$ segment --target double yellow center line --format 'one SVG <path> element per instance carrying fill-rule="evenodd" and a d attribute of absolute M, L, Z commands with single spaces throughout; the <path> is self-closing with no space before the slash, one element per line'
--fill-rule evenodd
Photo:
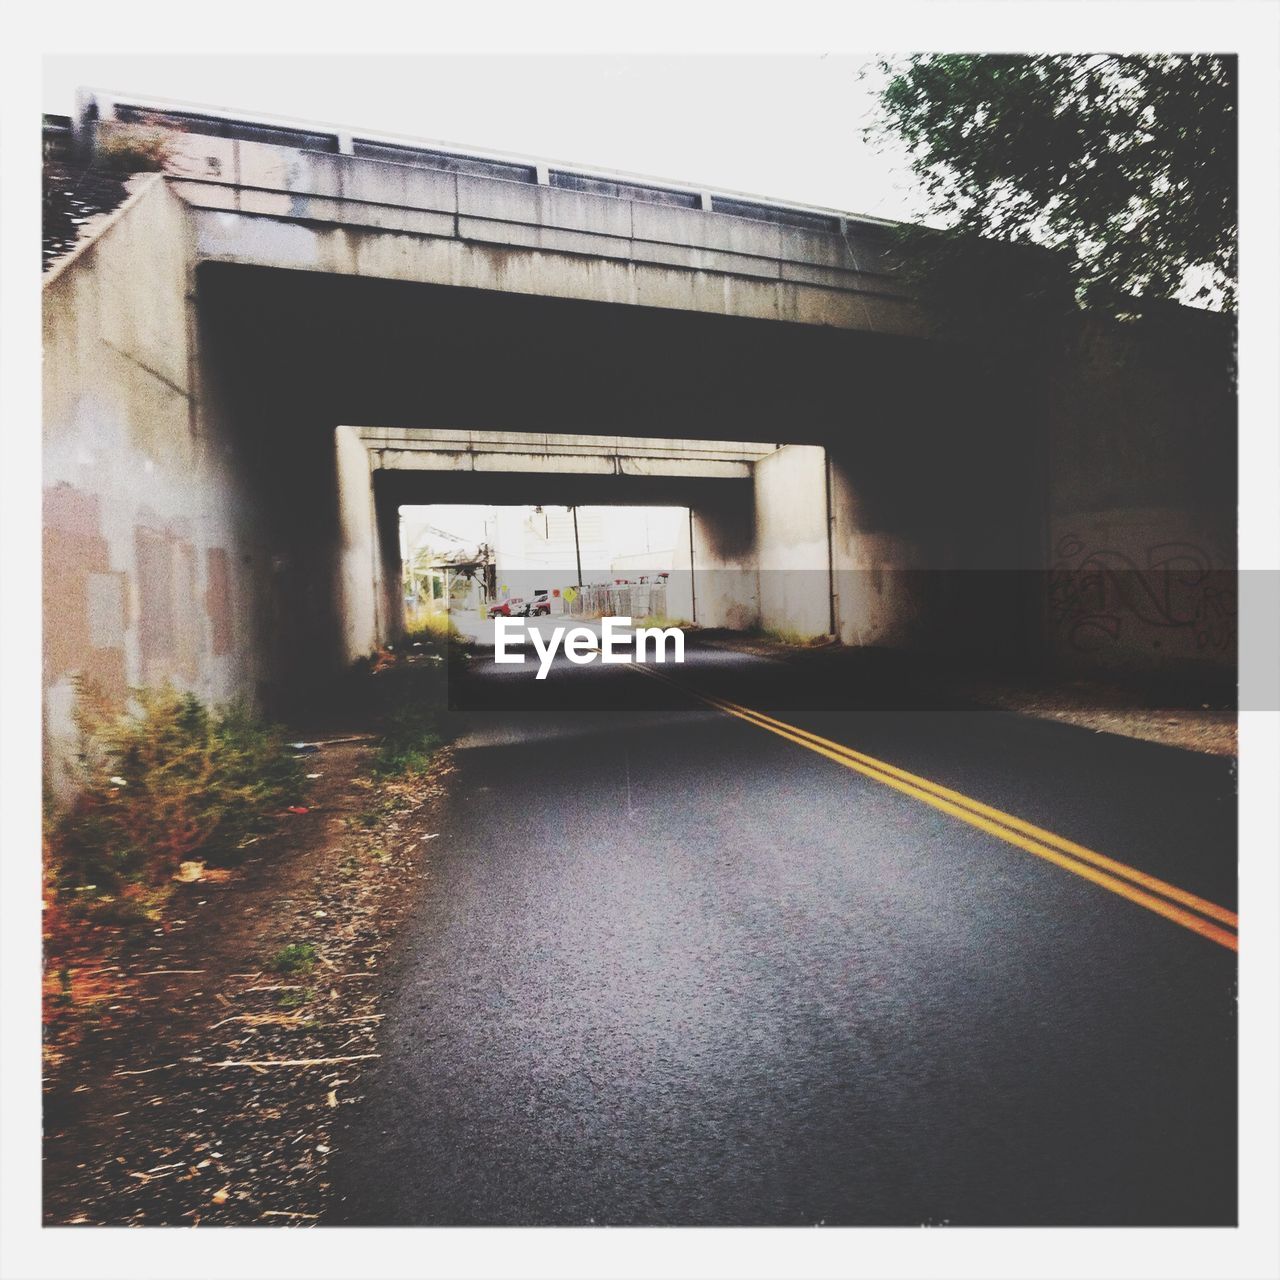
<path fill-rule="evenodd" d="M 1233 951 L 1238 950 L 1238 918 L 1235 913 L 1187 891 L 930 780 L 753 709 L 695 690 L 646 665 L 634 664 L 631 669 L 661 681 L 721 711 L 806 748 L 871 779 L 910 796 L 995 837 L 1088 880 Z"/>

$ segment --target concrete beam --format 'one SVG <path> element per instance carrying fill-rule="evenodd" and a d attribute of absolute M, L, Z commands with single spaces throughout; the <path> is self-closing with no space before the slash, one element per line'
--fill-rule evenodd
<path fill-rule="evenodd" d="M 746 462 L 597 455 L 477 452 L 453 452 L 442 450 L 410 450 L 374 449 L 369 452 L 374 470 L 608 475 L 661 476 L 747 480 L 751 475 L 751 464 Z"/>
<path fill-rule="evenodd" d="M 437 450 L 504 453 L 513 452 L 544 455 L 619 456 L 719 461 L 756 461 L 774 451 L 777 445 L 769 443 L 570 433 L 499 431 L 471 431 L 425 428 L 354 427 L 357 437 L 369 448 L 388 448 L 432 452 Z"/>
<path fill-rule="evenodd" d="M 533 434 L 513 432 L 456 432 L 446 430 L 379 428 L 345 428 L 369 450 L 370 465 L 374 470 L 636 476 L 749 480 L 755 463 L 773 451 L 773 446 L 738 442 L 654 440 L 639 437 Z"/>
<path fill-rule="evenodd" d="M 655 202 L 344 154 L 310 151 L 236 139 L 175 132 L 170 180 L 174 190 L 196 213 L 197 255 L 203 259 L 689 310 L 902 335 L 923 334 L 925 321 L 897 274 L 883 226 L 830 219 L 831 231 L 773 221 L 770 207 L 759 204 L 760 217 Z M 101 135 L 129 127 L 109 120 L 98 125 Z"/>

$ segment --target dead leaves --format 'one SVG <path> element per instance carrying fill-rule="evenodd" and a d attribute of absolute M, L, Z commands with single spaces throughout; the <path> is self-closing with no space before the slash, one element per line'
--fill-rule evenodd
<path fill-rule="evenodd" d="M 230 869 L 207 867 L 203 861 L 184 861 L 179 864 L 178 871 L 171 877 L 174 882 L 186 884 L 197 883 L 225 883 L 235 878 L 235 872 Z"/>

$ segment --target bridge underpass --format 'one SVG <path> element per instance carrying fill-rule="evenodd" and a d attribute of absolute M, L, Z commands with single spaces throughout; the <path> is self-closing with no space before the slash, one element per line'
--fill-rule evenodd
<path fill-rule="evenodd" d="M 211 263 L 198 272 L 201 320 L 212 371 L 232 398 L 231 419 L 250 434 L 254 469 L 269 480 L 271 540 L 287 545 L 291 603 L 281 609 L 277 667 L 295 678 L 318 676 L 396 635 L 394 507 L 431 502 L 639 503 L 690 506 L 695 571 L 709 575 L 703 589 L 693 588 L 702 625 L 769 628 L 810 635 L 837 634 L 848 643 L 1022 649 L 1034 644 L 1035 605 L 1017 571 L 1033 566 L 1039 545 L 1030 507 L 1036 450 L 1010 413 L 1007 388 L 998 395 L 955 353 L 921 341 L 785 323 Z M 375 610 L 347 571 L 335 591 L 333 563 L 368 564 L 364 534 L 356 530 L 333 456 L 333 431 L 354 422 L 372 474 L 381 581 Z M 507 454 L 451 449 L 453 442 L 488 434 L 506 440 Z M 630 455 L 606 460 L 592 442 L 605 432 L 632 440 Z M 750 457 L 711 456 L 704 446 L 747 441 Z M 432 450 L 400 448 L 414 436 L 437 440 Z M 531 442 L 521 463 L 513 461 L 520 438 Z M 545 441 L 568 441 L 551 459 Z"/>
<path fill-rule="evenodd" d="M 904 645 L 1148 664 L 1198 656 L 1194 611 L 1168 620 L 1128 608 L 1097 621 L 1075 605 L 1048 619 L 1047 571 L 1103 548 L 1141 571 L 1168 546 L 1187 547 L 1208 566 L 1230 565 L 1233 465 L 1217 427 L 1231 408 L 1204 369 L 1160 334 L 1120 373 L 1090 352 L 1034 361 L 1006 346 L 939 340 L 926 306 L 913 297 L 888 227 L 850 215 L 626 181 L 331 139 L 317 152 L 319 134 L 243 128 L 189 114 L 179 121 L 99 103 L 85 142 L 140 118 L 174 128 L 170 171 L 143 179 L 128 202 L 46 278 L 46 580 L 50 598 L 68 602 L 66 624 L 45 639 L 48 741 L 70 745 L 74 673 L 85 672 L 118 697 L 130 686 L 172 679 L 214 699 L 249 693 L 266 702 L 339 670 L 362 633 L 342 602 L 343 527 L 334 434 L 338 426 L 767 442 L 788 447 L 758 465 L 749 517 L 720 521 L 700 502 L 709 550 L 776 583 L 828 578 L 797 630 L 837 633 L 847 644 Z M 796 625 L 796 601 L 762 587 L 758 621 Z M 1223 341 L 1188 322 L 1186 344 Z M 449 481 L 455 494 L 482 482 L 459 472 Z"/>
<path fill-rule="evenodd" d="M 337 433 L 339 506 L 342 520 L 342 618 L 348 662 L 397 637 L 401 620 L 394 587 L 399 581 L 398 508 L 448 503 L 583 506 L 643 505 L 687 507 L 690 516 L 672 579 L 673 613 L 702 626 L 770 630 L 800 638 L 852 633 L 853 642 L 924 645 L 949 641 L 953 648 L 995 647 L 985 633 L 965 639 L 965 607 L 986 595 L 983 607 L 1015 623 L 1020 577 L 973 569 L 954 580 L 942 561 L 924 566 L 876 563 L 871 571 L 848 552 L 852 499 L 846 475 L 820 446 L 583 435 L 341 427 Z M 1011 624 L 998 631 L 1005 646 L 1020 642 Z M 608 578 L 609 565 L 590 564 L 587 571 Z"/>
<path fill-rule="evenodd" d="M 176 172 L 156 176 L 46 283 L 46 714 L 50 752 L 75 749 L 70 705 L 77 672 L 117 693 L 169 678 L 209 699 L 254 691 L 269 706 L 316 685 L 398 626 L 398 508 L 407 501 L 681 502 L 695 513 L 692 553 L 756 583 L 757 599 L 731 623 L 837 633 L 849 644 L 1076 656 L 1099 667 L 1195 656 L 1210 629 L 1188 615 L 1072 593 L 1081 571 L 1094 589 L 1117 563 L 1159 575 L 1170 548 L 1233 564 L 1232 402 L 1203 357 L 1224 335 L 1193 320 L 1139 333 L 1072 329 L 1081 342 L 1022 354 L 939 340 L 897 273 L 884 228 L 843 215 L 600 180 L 530 165 L 521 175 L 318 133 L 273 146 L 184 119 Z M 559 665 L 556 685 L 596 712 L 593 731 L 555 738 L 542 715 L 507 716 L 547 687 L 479 661 L 462 677 L 511 724 L 504 740 L 468 751 L 420 887 L 376 1076 L 336 1142 L 347 1222 L 1229 1224 L 1235 1221 L 1234 791 L 1231 763 L 1034 717 L 841 703 L 831 685 L 866 665 L 789 664 L 702 646 L 674 685 L 619 667 Z M 707 457 L 708 445 L 762 441 L 757 458 Z M 1078 635 L 1106 636 L 1104 647 L 1075 652 Z M 440 449 L 404 448 L 430 431 Z"/>

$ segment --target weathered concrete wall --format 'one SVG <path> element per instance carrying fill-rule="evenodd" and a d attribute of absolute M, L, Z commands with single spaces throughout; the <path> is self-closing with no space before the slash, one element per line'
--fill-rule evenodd
<path fill-rule="evenodd" d="M 921 316 L 893 271 L 891 244 L 882 226 L 851 219 L 826 231 L 750 217 L 358 157 L 180 132 L 173 134 L 174 189 L 193 209 L 199 254 L 213 260 L 677 309 L 898 334 L 921 333 Z M 101 134 L 129 127 L 109 122 L 97 126 Z"/>
<path fill-rule="evenodd" d="M 261 670 L 262 633 L 258 607 L 271 570 L 240 438 L 221 414 L 222 402 L 197 354 L 200 326 L 189 297 L 190 274 L 188 213 L 160 179 L 146 180 L 90 243 L 53 271 L 44 288 L 44 644 L 45 724 L 52 785 L 59 790 L 67 781 L 59 762 L 73 741 L 74 682 L 78 676 L 94 681 L 109 699 L 122 703 L 131 687 L 171 681 L 213 700 L 253 693 Z"/>
<path fill-rule="evenodd" d="M 759 594 L 757 561 L 754 537 L 754 502 L 753 485 L 733 485 L 700 498 L 697 505 L 691 507 L 688 523 L 679 531 L 673 557 L 673 571 L 668 582 L 667 607 L 670 616 L 696 622 L 698 626 L 747 630 L 759 625 Z"/>
<path fill-rule="evenodd" d="M 334 576 L 330 622 L 342 640 L 335 660 L 343 667 L 402 637 L 405 623 L 399 526 L 399 504 L 377 482 L 373 459 L 358 429 L 342 425 L 334 431 L 337 519 L 331 559 Z"/>
<path fill-rule="evenodd" d="M 830 459 L 831 538 L 838 633 L 842 644 L 908 648 L 952 647 L 973 643 L 975 637 L 948 633 L 938 612 L 942 595 L 964 590 L 958 575 L 966 572 L 940 512 L 941 528 L 919 509 L 911 493 L 913 476 L 920 480 L 920 466 L 904 458 L 897 461 L 906 471 L 900 475 L 863 471 L 859 464 L 868 462 L 867 452 L 851 460 L 847 454 Z M 898 504 L 878 501 L 878 490 L 887 484 L 902 492 Z"/>
<path fill-rule="evenodd" d="M 834 460 L 831 464 L 832 548 L 839 639 L 845 644 L 856 646 L 914 647 L 919 644 L 928 621 L 928 606 L 920 571 L 926 567 L 927 549 L 922 538 L 903 531 L 877 528 L 869 517 L 854 476 L 846 466 Z"/>
<path fill-rule="evenodd" d="M 901 382 L 894 397 L 851 398 L 845 428 L 833 433 L 828 450 L 832 549 L 839 637 L 844 644 L 911 648 L 1019 661 L 1034 660 L 1037 643 L 1035 598 L 1043 583 L 1039 524 L 1046 476 L 1040 459 L 1038 407 L 1015 371 L 994 369 L 964 350 L 922 350 L 916 377 Z"/>
<path fill-rule="evenodd" d="M 399 505 L 379 494 L 375 483 L 375 523 L 377 535 L 377 571 L 375 579 L 378 589 L 378 605 L 376 638 L 380 644 L 396 644 L 403 638 L 406 626 L 406 610 L 403 585 L 403 563 L 401 554 Z"/>
<path fill-rule="evenodd" d="M 750 479 L 752 464 L 772 451 L 773 446 L 748 443 L 562 433 L 362 427 L 355 434 L 370 452 L 372 467 L 384 470 L 495 473 L 673 478 Z"/>
<path fill-rule="evenodd" d="M 237 312 L 208 307 L 201 297 L 188 210 L 161 178 L 142 180 L 133 197 L 77 253 L 51 271 L 44 285 L 44 687 L 48 777 L 56 791 L 67 786 L 66 762 L 75 749 L 75 683 L 82 676 L 121 706 L 132 688 L 170 682 L 214 702 L 244 697 L 269 711 L 286 712 L 294 699 L 402 629 L 396 508 L 375 512 L 367 453 L 358 442 L 337 440 L 321 403 L 288 376 L 263 381 L 244 365 Z"/>
<path fill-rule="evenodd" d="M 143 184 L 92 244 L 61 267 L 46 285 L 44 298 L 45 714 L 49 740 L 68 742 L 73 734 L 74 679 L 83 675 L 114 700 L 122 700 L 130 686 L 170 679 L 220 697 L 233 691 L 232 669 L 247 641 L 235 605 L 240 549 L 233 488 L 197 425 L 189 359 L 185 212 L 159 179 Z"/>
<path fill-rule="evenodd" d="M 1052 660 L 1071 665 L 1156 669 L 1199 663 L 1230 668 L 1236 658 L 1236 408 L 1231 368 L 1232 327 L 1223 317 L 1181 309 L 1130 324 L 1081 322 L 1051 371 L 1046 424 L 1050 479 L 1047 524 L 1046 648 Z"/>
<path fill-rule="evenodd" d="M 760 461 L 755 468 L 755 541 L 759 578 L 760 626 L 809 638 L 831 634 L 831 584 L 824 449 L 816 446 L 787 445 Z"/>
<path fill-rule="evenodd" d="M 335 559 L 336 577 L 335 592 L 344 661 L 349 663 L 372 652 L 384 637 L 380 634 L 379 617 L 383 593 L 383 563 L 369 454 L 355 428 L 340 425 L 334 435 L 338 506 L 338 537 Z"/>

